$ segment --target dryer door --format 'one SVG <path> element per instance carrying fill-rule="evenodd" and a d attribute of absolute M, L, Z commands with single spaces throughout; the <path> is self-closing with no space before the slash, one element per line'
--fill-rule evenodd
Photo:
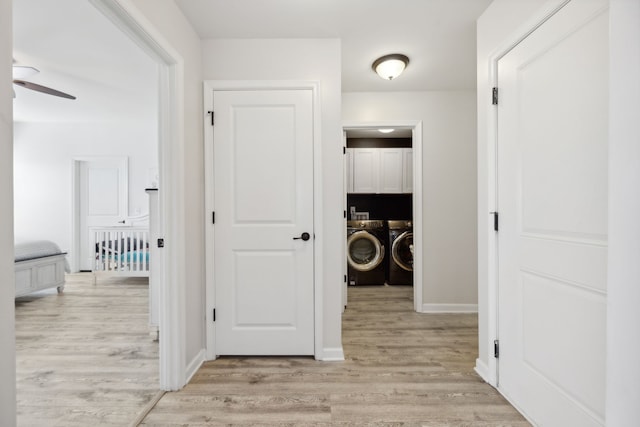
<path fill-rule="evenodd" d="M 379 239 L 375 236 L 364 230 L 360 230 L 350 235 L 347 241 L 347 257 L 349 265 L 357 271 L 368 271 L 372 270 L 381 264 L 384 259 L 385 250 Z"/>
<path fill-rule="evenodd" d="M 393 242 L 391 254 L 394 262 L 403 269 L 407 271 L 413 271 L 413 231 L 405 231 L 396 238 Z"/>

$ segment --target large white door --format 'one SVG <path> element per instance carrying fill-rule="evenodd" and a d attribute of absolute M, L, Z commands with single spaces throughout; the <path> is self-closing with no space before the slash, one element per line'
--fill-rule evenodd
<path fill-rule="evenodd" d="M 499 102 L 498 108 L 499 308 L 499 389 L 538 426 L 604 426 L 605 388 L 607 229 L 608 83 L 608 13 L 606 0 L 574 0 L 569 3 L 498 62 Z"/>
<path fill-rule="evenodd" d="M 94 258 L 95 252 L 91 232 L 91 227 L 116 226 L 128 217 L 128 163 L 126 158 L 96 158 L 96 159 L 77 161 L 76 166 L 77 179 L 78 223 L 80 254 L 79 258 L 80 264 L 79 269 L 85 271 L 92 271 L 94 267 Z"/>
<path fill-rule="evenodd" d="M 215 330 L 215 351 L 217 355 L 314 355 L 314 290 L 313 271 L 314 261 L 313 198 L 313 118 L 311 90 L 274 90 L 248 91 L 214 91 L 215 123 L 214 130 L 214 195 L 215 203 L 214 271 L 216 311 Z"/>

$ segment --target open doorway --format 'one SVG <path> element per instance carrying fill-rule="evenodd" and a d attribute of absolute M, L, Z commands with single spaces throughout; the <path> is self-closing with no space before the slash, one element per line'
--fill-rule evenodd
<path fill-rule="evenodd" d="M 413 311 L 422 312 L 422 263 L 412 261 L 422 259 L 422 127 L 421 122 L 381 122 L 377 123 L 344 123 L 343 128 L 345 161 L 344 170 L 345 177 L 344 204 L 344 273 L 343 306 L 348 307 L 348 286 L 369 285 L 398 285 L 413 286 Z M 395 129 L 388 133 L 381 133 L 380 130 Z"/>

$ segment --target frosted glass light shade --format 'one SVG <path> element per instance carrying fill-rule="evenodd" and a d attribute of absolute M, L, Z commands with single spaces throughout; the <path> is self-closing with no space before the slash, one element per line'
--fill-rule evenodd
<path fill-rule="evenodd" d="M 382 78 L 386 80 L 393 80 L 401 74 L 409 63 L 409 59 L 407 56 L 400 54 L 390 54 L 377 59 L 372 65 L 373 70 Z"/>

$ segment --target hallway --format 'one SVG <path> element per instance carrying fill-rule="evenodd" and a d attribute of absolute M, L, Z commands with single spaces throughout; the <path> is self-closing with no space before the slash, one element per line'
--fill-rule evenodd
<path fill-rule="evenodd" d="M 310 358 L 294 358 L 272 357 L 267 358 L 227 357 L 206 363 L 183 390 L 165 395 L 140 425 L 166 426 L 171 425 L 207 426 L 220 425 L 351 425 L 494 426 L 526 426 L 530 425 L 493 388 L 482 381 L 473 371 L 477 350 L 477 316 L 473 314 L 418 314 L 412 311 L 412 287 L 350 287 L 349 292 L 349 305 L 343 317 L 343 340 L 346 360 L 342 362 L 317 362 Z"/>

